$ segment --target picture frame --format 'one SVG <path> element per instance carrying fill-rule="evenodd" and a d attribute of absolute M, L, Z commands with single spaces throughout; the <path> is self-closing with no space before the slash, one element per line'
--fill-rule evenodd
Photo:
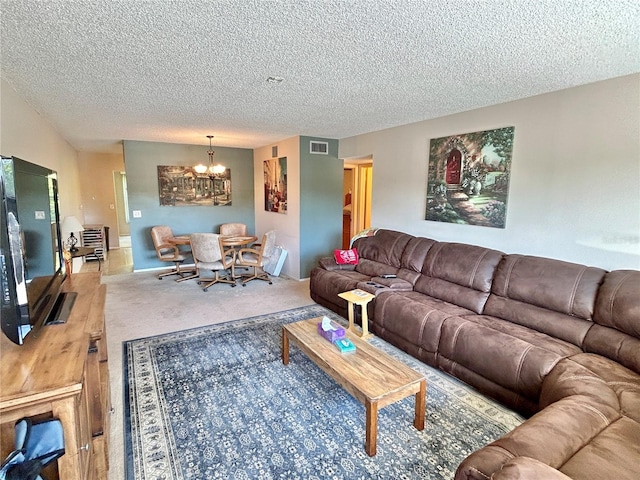
<path fill-rule="evenodd" d="M 264 199 L 265 211 L 274 212 L 283 214 L 287 214 L 287 158 L 284 157 L 268 159 L 263 162 L 264 178 Z"/>
<path fill-rule="evenodd" d="M 159 200 L 160 206 L 232 206 L 231 173 L 229 167 L 221 174 L 199 174 L 190 166 L 168 166 L 161 165 L 157 166 Z"/>
<path fill-rule="evenodd" d="M 430 145 L 428 167 L 428 176 L 425 220 L 499 228 L 506 228 L 507 209 L 514 135 L 515 128 L 511 126 L 497 129 L 456 135 L 432 139 Z"/>

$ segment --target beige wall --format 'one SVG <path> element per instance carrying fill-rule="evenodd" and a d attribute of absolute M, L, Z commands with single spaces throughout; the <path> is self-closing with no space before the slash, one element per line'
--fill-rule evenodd
<path fill-rule="evenodd" d="M 78 159 L 77 152 L 59 134 L 47 119 L 41 116 L 15 92 L 12 86 L 0 79 L 0 154 L 7 156 L 15 156 L 27 161 L 55 170 L 58 175 L 60 213 L 62 218 L 68 215 L 75 215 L 82 222 L 80 178 L 78 168 Z"/>
<path fill-rule="evenodd" d="M 116 200 L 113 172 L 125 171 L 123 154 L 102 154 L 79 152 L 79 170 L 82 181 L 82 201 L 85 224 L 101 224 L 109 228 L 109 239 L 110 247 L 119 247 L 118 235 L 117 198 Z"/>
<path fill-rule="evenodd" d="M 296 279 L 300 278 L 300 137 L 293 137 L 277 143 L 263 147 L 254 150 L 254 193 L 256 235 L 260 236 L 274 228 L 277 232 L 276 242 L 287 250 L 287 256 L 281 272 L 284 275 Z M 265 211 L 264 202 L 264 177 L 263 162 L 272 158 L 272 146 L 278 146 L 278 158 L 287 157 L 287 187 L 288 209 L 286 214 Z"/>
<path fill-rule="evenodd" d="M 521 253 L 545 256 L 612 269 L 640 267 L 640 75 L 636 74 L 436 119 L 342 139 L 339 154 L 341 158 L 373 155 L 372 226 L 389 228 L 444 241 L 457 241 L 481 245 L 511 253 Z M 430 139 L 457 134 L 486 130 L 515 125 L 514 147 L 506 229 L 501 229 L 425 221 L 427 170 Z"/>

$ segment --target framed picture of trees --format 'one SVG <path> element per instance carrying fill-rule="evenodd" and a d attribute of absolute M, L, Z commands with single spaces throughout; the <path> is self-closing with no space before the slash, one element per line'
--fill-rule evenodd
<path fill-rule="evenodd" d="M 430 144 L 426 209 L 426 220 L 451 223 L 475 225 L 505 229 L 514 134 L 514 126 L 497 129 L 432 139 Z"/>

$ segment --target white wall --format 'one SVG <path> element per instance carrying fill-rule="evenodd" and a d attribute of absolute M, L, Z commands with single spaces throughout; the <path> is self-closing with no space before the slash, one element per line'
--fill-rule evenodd
<path fill-rule="evenodd" d="M 75 215 L 83 223 L 81 204 L 81 191 L 77 152 L 64 140 L 47 119 L 41 116 L 15 92 L 12 86 L 4 80 L 0 80 L 0 153 L 5 156 L 15 156 L 32 163 L 37 164 L 56 171 L 58 175 L 59 191 L 59 201 L 61 218 L 68 215 Z"/>
<path fill-rule="evenodd" d="M 288 252 L 281 274 L 296 279 L 300 279 L 300 137 L 293 137 L 277 143 L 254 150 L 254 164 L 255 218 L 256 234 L 260 239 L 263 234 L 270 230 L 275 229 L 277 233 L 276 240 L 278 245 L 283 246 Z M 287 157 L 287 187 L 288 209 L 286 214 L 265 211 L 264 204 L 264 177 L 263 162 L 272 158 L 272 146 L 278 146 L 278 158 Z"/>
<path fill-rule="evenodd" d="M 490 247 L 509 253 L 520 253 L 544 256 L 611 269 L 640 267 L 640 73 L 614 79 L 431 120 L 342 139 L 339 154 L 341 158 L 373 155 L 372 226 L 388 228 L 445 241 L 457 241 Z M 430 139 L 457 134 L 486 130 L 515 125 L 512 172 L 505 229 L 425 221 L 427 170 Z"/>

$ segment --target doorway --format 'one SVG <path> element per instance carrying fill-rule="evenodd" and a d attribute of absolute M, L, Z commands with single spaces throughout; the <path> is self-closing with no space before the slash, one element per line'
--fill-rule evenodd
<path fill-rule="evenodd" d="M 122 171 L 114 171 L 113 173 L 115 197 L 116 201 L 117 229 L 118 236 L 126 237 L 130 235 L 129 212 L 127 190 L 127 183 L 126 172 Z"/>
<path fill-rule="evenodd" d="M 373 159 L 371 155 L 366 157 L 350 158 L 344 160 L 343 195 L 343 215 L 342 248 L 349 248 L 351 238 L 359 232 L 371 226 L 371 203 L 372 191 Z"/>

